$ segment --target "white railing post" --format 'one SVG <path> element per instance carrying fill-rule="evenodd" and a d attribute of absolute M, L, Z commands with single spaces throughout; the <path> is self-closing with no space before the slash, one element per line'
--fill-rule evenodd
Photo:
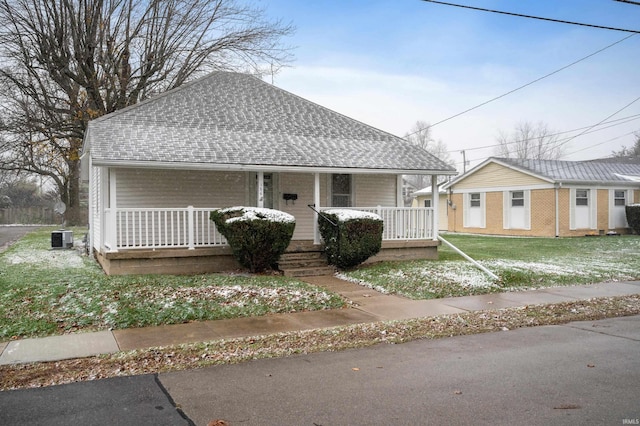
<path fill-rule="evenodd" d="M 194 206 L 188 206 L 187 209 L 188 231 L 188 249 L 191 250 L 195 249 L 195 231 L 194 210 Z"/>

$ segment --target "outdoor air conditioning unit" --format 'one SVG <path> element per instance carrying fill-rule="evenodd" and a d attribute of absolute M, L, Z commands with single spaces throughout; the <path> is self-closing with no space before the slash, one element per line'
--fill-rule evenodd
<path fill-rule="evenodd" d="M 73 232 L 66 230 L 58 230 L 52 232 L 51 237 L 51 249 L 62 249 L 73 248 Z"/>

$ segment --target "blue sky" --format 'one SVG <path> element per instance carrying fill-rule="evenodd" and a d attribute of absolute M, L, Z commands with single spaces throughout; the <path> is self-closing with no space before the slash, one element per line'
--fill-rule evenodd
<path fill-rule="evenodd" d="M 257 4 L 265 7 L 268 15 L 295 24 L 297 31 L 286 43 L 296 47 L 294 65 L 275 75 L 274 84 L 305 98 L 398 136 L 404 136 L 418 120 L 436 123 L 526 84 L 625 38 L 629 33 L 514 17 L 447 6 L 416 0 L 333 1 L 263 0 Z M 460 150 L 465 150 L 472 166 L 492 155 L 498 132 L 510 132 L 520 122 L 543 123 L 556 132 L 579 131 L 563 134 L 564 138 L 573 136 L 605 119 L 640 96 L 640 33 L 594 56 L 512 94 L 433 127 L 433 136 L 446 144 L 458 168 L 462 169 Z M 550 18 L 640 31 L 640 6 L 609 0 L 449 0 L 454 3 Z M 565 160 L 581 160 L 602 157 L 634 142 L 633 131 L 640 131 L 640 104 L 639 100 L 609 119 L 617 122 L 595 127 L 596 131 L 577 137 L 566 144 Z"/>

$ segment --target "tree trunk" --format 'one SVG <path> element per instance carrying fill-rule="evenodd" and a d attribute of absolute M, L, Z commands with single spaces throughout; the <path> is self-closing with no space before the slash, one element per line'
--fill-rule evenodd
<path fill-rule="evenodd" d="M 69 173 L 67 185 L 66 200 L 62 200 L 66 203 L 65 222 L 70 226 L 82 226 L 88 224 L 88 218 L 84 209 L 82 209 L 80 201 L 81 196 L 80 185 L 80 160 L 68 160 L 69 169 Z"/>

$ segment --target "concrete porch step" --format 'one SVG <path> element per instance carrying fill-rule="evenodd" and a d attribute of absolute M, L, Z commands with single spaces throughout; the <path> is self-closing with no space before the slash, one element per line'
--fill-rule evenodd
<path fill-rule="evenodd" d="M 278 268 L 283 272 L 285 276 L 294 277 L 327 275 L 335 273 L 335 268 L 328 265 L 324 252 L 315 250 L 317 251 L 291 252 L 287 252 L 282 255 L 278 262 Z"/>
<path fill-rule="evenodd" d="M 318 276 L 333 275 L 336 271 L 335 267 L 328 265 L 324 266 L 310 267 L 287 269 L 282 269 L 284 276 L 291 277 L 299 277 Z"/>

